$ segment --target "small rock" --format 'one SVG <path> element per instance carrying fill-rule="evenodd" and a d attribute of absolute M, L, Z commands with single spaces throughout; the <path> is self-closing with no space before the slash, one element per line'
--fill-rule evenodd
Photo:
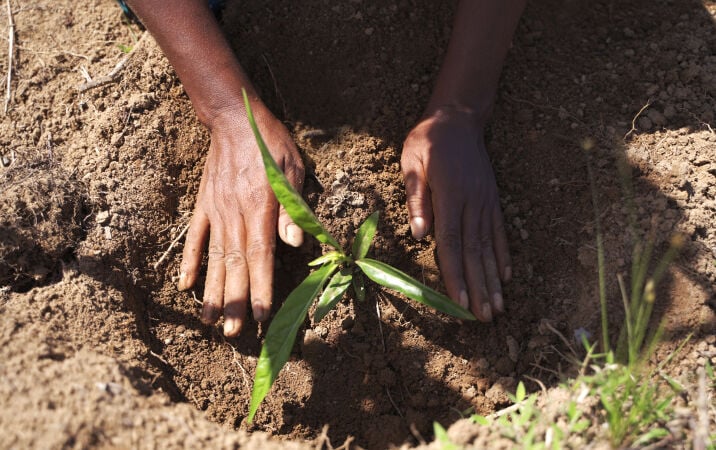
<path fill-rule="evenodd" d="M 322 338 L 324 338 L 327 336 L 328 332 L 327 328 L 326 328 L 322 326 L 316 326 L 314 330 L 316 334 Z"/>
<path fill-rule="evenodd" d="M 369 27 L 364 30 L 364 33 L 369 36 L 373 34 L 374 30 L 374 28 L 373 27 Z"/>
<path fill-rule="evenodd" d="M 103 227 L 104 236 L 106 240 L 110 240 L 112 239 L 112 235 L 111 228 L 108 226 L 104 226 L 106 227 Z"/>
<path fill-rule="evenodd" d="M 11 161 L 7 156 L 3 155 L 0 161 L 1 161 L 3 167 L 7 167 L 10 165 Z"/>
<path fill-rule="evenodd" d="M 520 236 L 522 240 L 526 240 L 529 238 L 529 234 L 526 229 L 522 228 L 521 230 L 520 228 Z"/>
<path fill-rule="evenodd" d="M 122 146 L 124 142 L 124 137 L 122 132 L 113 134 L 110 140 L 110 144 L 113 146 L 118 148 Z"/>
<path fill-rule="evenodd" d="M 110 219 L 110 212 L 107 210 L 103 210 L 105 211 L 100 211 L 96 216 L 96 222 L 101 225 L 105 225 L 109 223 Z"/>

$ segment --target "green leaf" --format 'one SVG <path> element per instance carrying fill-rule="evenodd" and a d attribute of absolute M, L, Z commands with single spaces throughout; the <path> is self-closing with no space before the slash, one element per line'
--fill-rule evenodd
<path fill-rule="evenodd" d="M 284 304 L 273 319 L 267 332 L 257 365 L 248 418 L 250 424 L 260 404 L 267 394 L 281 369 L 287 361 L 294 343 L 298 329 L 304 321 L 312 300 L 317 296 L 329 277 L 339 267 L 333 262 L 324 266 L 308 275 L 289 295 Z"/>
<path fill-rule="evenodd" d="M 300 195 L 291 185 L 272 157 L 259 131 L 253 115 L 246 91 L 242 89 L 249 122 L 260 150 L 269 183 L 278 200 L 295 223 L 306 232 L 316 237 L 320 242 L 331 245 L 338 250 L 342 249 L 334 237 L 323 227 Z"/>
<path fill-rule="evenodd" d="M 362 274 L 359 272 L 353 276 L 353 286 L 356 297 L 361 302 L 365 301 L 366 292 L 365 285 L 365 281 Z"/>
<path fill-rule="evenodd" d="M 476 414 L 475 414 L 471 416 L 471 420 L 475 423 L 479 425 L 485 426 L 489 426 L 491 423 L 489 419 L 484 416 Z"/>
<path fill-rule="evenodd" d="M 318 322 L 323 319 L 328 312 L 336 305 L 350 285 L 353 278 L 350 269 L 346 268 L 335 274 L 330 281 L 320 298 L 314 315 L 314 321 Z"/>
<path fill-rule="evenodd" d="M 583 419 L 578 421 L 571 427 L 571 431 L 575 433 L 579 433 L 585 430 L 590 426 L 590 422 L 586 419 Z"/>
<path fill-rule="evenodd" d="M 367 254 L 375 235 L 379 216 L 379 211 L 376 211 L 368 217 L 361 225 L 355 237 L 352 248 L 352 257 L 355 259 L 363 259 Z"/>
<path fill-rule="evenodd" d="M 308 263 L 308 266 L 318 266 L 328 262 L 336 262 L 346 257 L 342 252 L 338 251 L 331 251 L 324 254 Z"/>
<path fill-rule="evenodd" d="M 634 442 L 633 446 L 639 447 L 644 445 L 654 440 L 663 438 L 669 435 L 669 431 L 663 428 L 654 428 L 641 436 Z"/>
<path fill-rule="evenodd" d="M 447 297 L 424 285 L 398 269 L 376 260 L 365 258 L 355 262 L 360 268 L 370 279 L 379 284 L 395 290 L 418 302 L 425 304 L 445 313 L 452 315 L 458 318 L 470 320 L 475 320 L 475 317 L 468 311 L 452 301 Z"/>
<path fill-rule="evenodd" d="M 433 425 L 434 430 L 435 440 L 440 443 L 441 450 L 458 450 L 459 448 L 456 444 L 452 443 L 444 427 L 438 422 L 434 422 Z"/>
<path fill-rule="evenodd" d="M 525 399 L 526 395 L 526 390 L 524 384 L 520 381 L 517 387 L 516 393 L 515 396 L 516 402 L 521 402 Z"/>

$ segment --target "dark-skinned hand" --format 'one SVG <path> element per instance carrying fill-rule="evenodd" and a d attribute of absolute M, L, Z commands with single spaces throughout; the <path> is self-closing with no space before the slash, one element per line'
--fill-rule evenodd
<path fill-rule="evenodd" d="M 446 106 L 427 113 L 408 135 L 404 143 L 401 164 L 406 186 L 407 202 L 412 234 L 417 239 L 424 238 L 433 222 L 439 264 L 448 295 L 456 302 L 472 311 L 479 320 L 488 321 L 505 310 L 501 284 L 511 278 L 511 263 L 494 174 L 485 148 L 483 127 L 476 125 L 471 113 Z"/>
<path fill-rule="evenodd" d="M 303 240 L 302 231 L 279 206 L 266 177 L 260 153 L 249 125 L 243 105 L 232 108 L 226 108 L 208 124 L 211 134 L 211 141 L 193 215 L 187 235 L 180 271 L 179 289 L 184 290 L 193 286 L 197 278 L 207 238 L 209 239 L 208 266 L 203 299 L 202 321 L 207 324 L 216 323 L 223 309 L 225 336 L 235 336 L 239 334 L 246 320 L 247 306 L 250 300 L 254 319 L 262 321 L 269 317 L 272 300 L 275 239 L 277 230 L 282 240 L 292 246 L 300 246 Z M 258 101 L 252 106 L 260 130 L 272 155 L 293 186 L 301 193 L 305 167 L 287 129 Z"/>

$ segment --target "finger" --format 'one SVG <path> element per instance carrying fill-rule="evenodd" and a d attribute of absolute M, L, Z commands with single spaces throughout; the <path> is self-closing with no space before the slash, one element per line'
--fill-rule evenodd
<path fill-rule="evenodd" d="M 207 216 L 201 209 L 197 208 L 190 221 L 190 225 L 186 236 L 180 268 L 180 274 L 178 284 L 178 290 L 184 290 L 191 288 L 196 281 L 202 257 L 203 250 L 209 231 L 209 221 Z"/>
<path fill-rule="evenodd" d="M 493 209 L 492 218 L 492 233 L 494 252 L 498 269 L 503 282 L 507 282 L 511 279 L 512 273 L 512 265 L 504 223 L 503 215 L 498 205 Z"/>
<path fill-rule="evenodd" d="M 279 211 L 278 226 L 278 233 L 283 242 L 294 247 L 300 247 L 303 242 L 303 232 L 301 228 L 295 224 L 288 214 L 283 206 L 281 206 Z"/>
<path fill-rule="evenodd" d="M 407 159 L 402 162 L 403 173 L 406 190 L 407 205 L 409 216 L 410 226 L 412 234 L 415 239 L 422 239 L 428 233 L 430 226 L 433 221 L 433 209 L 430 190 L 422 163 Z"/>
<path fill-rule="evenodd" d="M 462 254 L 462 238 L 460 230 L 461 223 L 460 216 L 462 211 L 453 205 L 447 203 L 447 200 L 435 200 L 435 234 L 439 264 L 442 275 L 449 297 L 465 308 L 469 307 L 469 299 L 463 273 Z"/>
<path fill-rule="evenodd" d="M 272 299 L 275 244 L 275 232 L 272 224 L 276 224 L 277 214 L 274 200 L 273 204 L 264 211 L 247 218 L 246 227 L 247 238 L 246 247 L 246 257 L 249 267 L 249 282 L 252 307 L 254 318 L 259 321 L 264 321 L 269 317 Z M 267 197 L 266 202 L 270 204 L 271 200 Z"/>
<path fill-rule="evenodd" d="M 480 210 L 468 207 L 463 217 L 463 258 L 462 262 L 469 291 L 470 308 L 478 319 L 485 322 L 492 320 L 492 309 L 490 303 L 488 285 L 486 279 L 486 273 L 483 261 L 483 253 L 485 245 L 482 237 L 480 225 Z"/>
<path fill-rule="evenodd" d="M 280 237 L 285 243 L 294 247 L 299 247 L 303 242 L 303 232 L 300 227 L 295 224 L 282 205 L 279 210 L 278 227 L 278 233 Z M 302 192 L 304 177 L 304 169 L 302 163 L 291 162 L 287 162 L 283 169 L 286 176 L 291 185 L 300 193 Z"/>
<path fill-rule="evenodd" d="M 215 324 L 220 315 L 223 305 L 223 298 L 225 279 L 225 259 L 224 254 L 223 231 L 220 226 L 215 226 L 211 233 L 209 247 L 209 253 L 206 282 L 203 299 L 203 304 L 201 320 L 205 324 L 210 325 Z"/>
<path fill-rule="evenodd" d="M 248 266 L 244 250 L 246 235 L 242 217 L 236 225 L 229 227 L 230 231 L 225 238 L 227 249 L 224 258 L 225 272 L 224 297 L 224 334 L 228 337 L 234 337 L 240 333 L 245 321 L 249 292 L 249 279 Z"/>

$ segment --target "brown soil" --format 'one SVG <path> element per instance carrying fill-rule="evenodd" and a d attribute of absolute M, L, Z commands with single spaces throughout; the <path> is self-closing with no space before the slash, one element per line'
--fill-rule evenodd
<path fill-rule="evenodd" d="M 209 141 L 177 79 L 152 38 L 142 40 L 115 82 L 80 93 L 84 70 L 96 78 L 110 72 L 141 31 L 124 23 L 112 1 L 39 0 L 31 5 L 16 0 L 12 3 L 16 35 L 10 109 L 0 121 L 0 372 L 0 448 L 267 446 L 267 436 L 339 444 L 350 438 L 356 446 L 378 448 L 429 439 L 434 419 L 449 426 L 469 407 L 484 415 L 509 404 L 506 394 L 522 379 L 535 391 L 534 379 L 552 387 L 569 368 L 563 343 L 550 327 L 570 339 L 578 328 L 600 335 L 596 277 L 596 224 L 587 167 L 592 166 L 605 241 L 610 318 L 616 325 L 623 314 L 615 274 L 628 272 L 634 242 L 651 231 L 658 241 L 656 260 L 673 232 L 685 232 L 688 244 L 658 289 L 657 319 L 665 322 L 665 340 L 655 358 L 664 358 L 689 332 L 695 335 L 669 371 L 690 382 L 696 367 L 714 355 L 716 263 L 716 29 L 714 1 L 637 0 L 632 2 L 547 0 L 530 4 L 519 27 L 505 70 L 488 140 L 502 196 L 515 267 L 514 281 L 506 287 L 507 313 L 491 324 L 462 324 L 372 286 L 366 302 L 344 301 L 318 325 L 310 322 L 252 426 L 245 423 L 252 377 L 260 346 L 255 323 L 238 339 L 224 339 L 217 327 L 205 327 L 197 320 L 202 286 L 185 294 L 175 290 L 179 246 L 155 270 L 154 266 L 189 219 Z M 310 168 L 305 196 L 332 233 L 348 243 L 357 225 L 376 208 L 382 212 L 374 255 L 441 289 L 433 239 L 416 242 L 409 235 L 399 163 L 401 142 L 427 100 L 450 30 L 452 3 L 366 0 L 345 2 L 234 2 L 223 13 L 224 28 L 270 107 L 293 132 Z M 276 304 L 308 273 L 305 263 L 319 254 L 319 244 L 309 242 L 299 249 L 277 249 Z M 620 185 L 631 178 L 635 208 L 629 208 Z M 639 237 L 629 231 L 629 214 L 635 215 Z M 597 142 L 592 152 L 581 149 L 585 137 Z M 631 176 L 620 175 L 618 161 L 626 161 Z M 0 66 L 5 74 L 8 58 L 3 51 Z"/>

